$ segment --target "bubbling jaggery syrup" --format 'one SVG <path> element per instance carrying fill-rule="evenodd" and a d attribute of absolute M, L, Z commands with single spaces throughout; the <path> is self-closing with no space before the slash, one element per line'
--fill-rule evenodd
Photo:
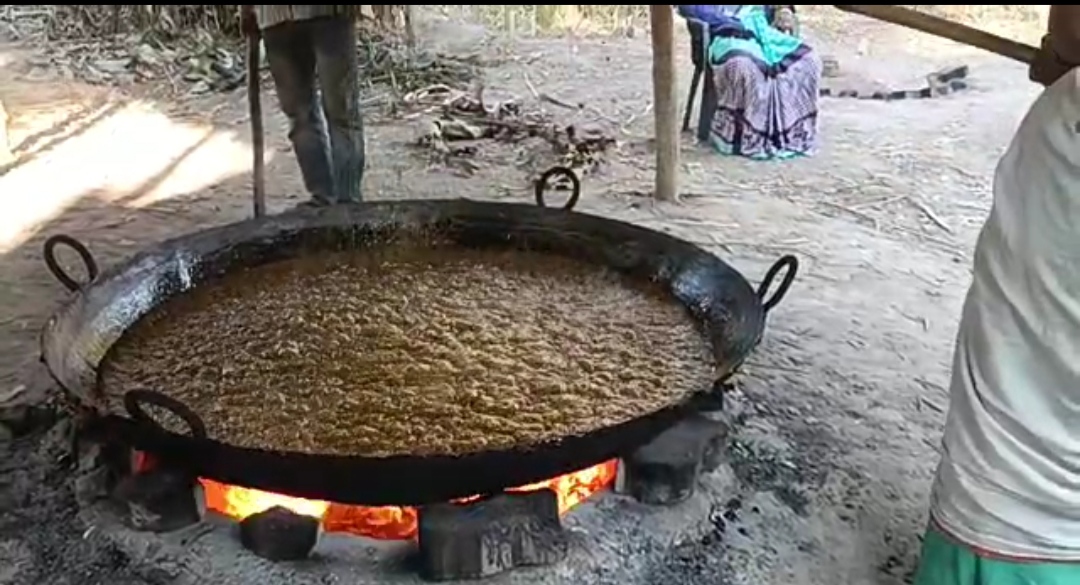
<path fill-rule="evenodd" d="M 142 318 L 111 348 L 101 368 L 100 381 L 113 409 L 127 389 L 151 389 L 181 400 L 202 417 L 212 438 L 242 446 L 317 453 L 373 456 L 455 454 L 533 444 L 627 421 L 658 409 L 707 386 L 714 371 L 707 345 L 689 315 L 659 289 L 632 282 L 611 271 L 550 254 L 401 244 L 360 252 L 307 256 L 235 272 L 175 297 Z"/>

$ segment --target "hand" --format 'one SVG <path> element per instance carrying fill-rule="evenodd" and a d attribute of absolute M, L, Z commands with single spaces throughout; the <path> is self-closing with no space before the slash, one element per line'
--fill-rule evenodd
<path fill-rule="evenodd" d="M 241 32 L 248 36 L 257 36 L 259 33 L 259 29 L 254 7 L 254 5 L 240 5 L 240 26 Z"/>
<path fill-rule="evenodd" d="M 1076 66 L 1066 62 L 1054 51 L 1048 35 L 1043 38 L 1039 49 L 1029 68 L 1029 79 L 1045 86 L 1051 85 Z"/>

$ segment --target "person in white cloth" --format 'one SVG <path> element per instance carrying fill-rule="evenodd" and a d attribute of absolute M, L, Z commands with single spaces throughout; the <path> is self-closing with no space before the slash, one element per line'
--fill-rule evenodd
<path fill-rule="evenodd" d="M 1029 76 L 1047 86 L 1028 111 L 995 171 L 992 208 L 975 247 L 973 278 L 963 310 L 953 363 L 950 404 L 943 441 L 943 454 L 932 489 L 930 517 L 915 585 L 1080 585 L 1080 76 L 1074 66 L 1080 63 L 1080 6 L 1051 6 L 1048 31 Z"/>

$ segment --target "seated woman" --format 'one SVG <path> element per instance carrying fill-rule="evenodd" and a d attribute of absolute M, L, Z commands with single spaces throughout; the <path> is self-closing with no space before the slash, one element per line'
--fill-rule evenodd
<path fill-rule="evenodd" d="M 817 106 L 822 65 L 813 50 L 796 36 L 795 6 L 733 5 L 693 5 L 678 7 L 681 15 L 708 23 L 712 38 L 708 52 L 715 90 L 716 100 L 710 142 L 722 153 L 758 159 L 788 158 L 812 153 L 815 149 L 817 132 Z"/>

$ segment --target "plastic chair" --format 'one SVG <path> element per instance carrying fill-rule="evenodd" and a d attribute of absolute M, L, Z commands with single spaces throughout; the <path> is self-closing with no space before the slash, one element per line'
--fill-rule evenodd
<path fill-rule="evenodd" d="M 686 21 L 690 37 L 692 63 L 694 68 L 684 114 L 682 128 L 683 132 L 689 131 L 695 98 L 698 92 L 698 85 L 702 85 L 697 128 L 697 140 L 707 143 L 711 130 L 711 124 L 716 110 L 716 93 L 713 74 L 709 61 L 708 50 L 712 40 L 709 25 L 703 21 L 696 19 L 683 17 Z"/>

